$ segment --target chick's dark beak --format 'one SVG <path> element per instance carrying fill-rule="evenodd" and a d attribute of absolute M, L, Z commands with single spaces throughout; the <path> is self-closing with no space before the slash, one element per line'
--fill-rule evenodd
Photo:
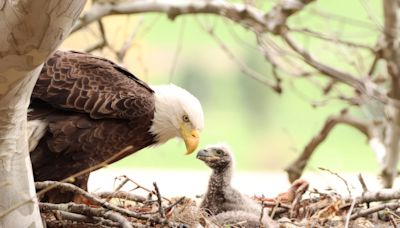
<path fill-rule="evenodd" d="M 198 150 L 196 157 L 198 159 L 203 160 L 204 158 L 209 156 L 207 152 L 207 150 L 203 149 L 199 151 Z"/>

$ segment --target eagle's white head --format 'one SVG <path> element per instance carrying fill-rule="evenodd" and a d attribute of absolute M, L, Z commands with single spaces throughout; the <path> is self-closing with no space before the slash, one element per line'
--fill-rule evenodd
<path fill-rule="evenodd" d="M 204 126 L 204 116 L 202 107 L 198 99 L 187 91 L 179 87 L 169 83 L 168 85 L 152 86 L 152 88 L 155 92 L 155 112 L 152 125 L 149 131 L 153 134 L 156 135 L 158 144 L 164 143 L 170 139 L 176 137 L 181 138 L 184 140 L 187 150 L 187 154 L 192 153 L 198 146 L 200 134 Z"/>

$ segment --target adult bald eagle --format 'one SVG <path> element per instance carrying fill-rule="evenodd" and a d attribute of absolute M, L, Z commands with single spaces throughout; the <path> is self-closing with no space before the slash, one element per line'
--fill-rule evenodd
<path fill-rule="evenodd" d="M 182 138 L 186 145 L 187 153 L 192 153 L 197 147 L 199 140 L 199 133 L 203 127 L 203 113 L 201 105 L 195 97 L 185 90 L 171 84 L 151 87 L 120 66 L 106 59 L 83 53 L 70 51 L 66 52 L 57 51 L 44 65 L 33 91 L 28 118 L 29 122 L 31 158 L 35 181 L 54 180 L 61 180 L 87 168 L 92 167 L 108 159 L 115 153 L 129 145 L 133 146 L 132 150 L 116 158 L 112 162 L 119 160 L 132 153 L 149 146 L 161 144 L 175 137 Z M 87 186 L 88 174 L 76 179 L 75 184 L 86 190 Z M 54 202 L 63 202 L 71 200 L 71 196 L 57 194 L 53 198 L 48 200 Z"/>

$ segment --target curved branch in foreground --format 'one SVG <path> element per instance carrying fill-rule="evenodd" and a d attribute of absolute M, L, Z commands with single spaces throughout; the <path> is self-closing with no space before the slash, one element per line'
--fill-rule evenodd
<path fill-rule="evenodd" d="M 85 205 L 72 203 L 64 204 L 39 203 L 40 210 L 45 212 L 50 211 L 56 210 L 69 212 L 87 215 L 88 216 L 92 216 L 104 218 L 116 222 L 120 224 L 122 228 L 133 228 L 133 227 L 129 221 L 124 217 L 118 213 L 102 208 L 92 208 Z"/>
<path fill-rule="evenodd" d="M 292 182 L 299 178 L 302 174 L 304 169 L 308 162 L 310 158 L 316 149 L 328 136 L 334 127 L 338 124 L 345 124 L 354 128 L 361 132 L 369 138 L 371 137 L 370 132 L 370 123 L 361 120 L 356 118 L 349 115 L 345 109 L 340 115 L 330 116 L 326 121 L 324 125 L 318 134 L 312 138 L 312 139 L 305 147 L 300 155 L 293 163 L 288 166 L 285 170 L 288 174 L 289 181 Z"/>
<path fill-rule="evenodd" d="M 77 194 L 79 194 L 85 197 L 95 203 L 104 207 L 105 208 L 116 211 L 116 212 L 129 216 L 139 219 L 150 219 L 149 217 L 141 215 L 132 211 L 121 208 L 114 205 L 108 202 L 107 200 L 101 199 L 96 196 L 94 196 L 90 194 L 84 190 L 72 184 L 67 183 L 63 183 L 55 181 L 45 181 L 41 182 L 35 182 L 35 187 L 38 189 L 45 189 L 50 187 L 55 188 L 57 188 L 73 192 Z M 73 212 L 75 211 L 70 211 Z"/>
<path fill-rule="evenodd" d="M 192 14 L 213 14 L 222 16 L 260 32 L 270 32 L 277 33 L 280 27 L 285 24 L 288 17 L 304 8 L 308 4 L 315 0 L 285 0 L 278 4 L 268 13 L 249 5 L 236 3 L 231 3 L 222 0 L 216 1 L 208 1 L 176 0 L 172 1 L 168 0 L 134 0 L 130 1 L 125 1 L 118 3 L 95 3 L 76 23 L 72 31 L 75 32 L 93 22 L 110 15 L 131 14 L 156 12 L 161 13 L 166 13 L 169 18 L 173 20 L 179 15 Z"/>

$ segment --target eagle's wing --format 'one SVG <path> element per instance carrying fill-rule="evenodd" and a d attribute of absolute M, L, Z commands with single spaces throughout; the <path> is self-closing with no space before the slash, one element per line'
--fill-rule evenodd
<path fill-rule="evenodd" d="M 55 107 L 89 114 L 93 119 L 108 118 L 133 119 L 137 117 L 142 116 L 154 111 L 154 92 L 149 86 L 122 67 L 106 59 L 93 56 L 89 54 L 69 51 L 69 52 L 58 51 L 48 59 L 43 68 L 33 91 L 32 98 L 37 98 Z"/>

